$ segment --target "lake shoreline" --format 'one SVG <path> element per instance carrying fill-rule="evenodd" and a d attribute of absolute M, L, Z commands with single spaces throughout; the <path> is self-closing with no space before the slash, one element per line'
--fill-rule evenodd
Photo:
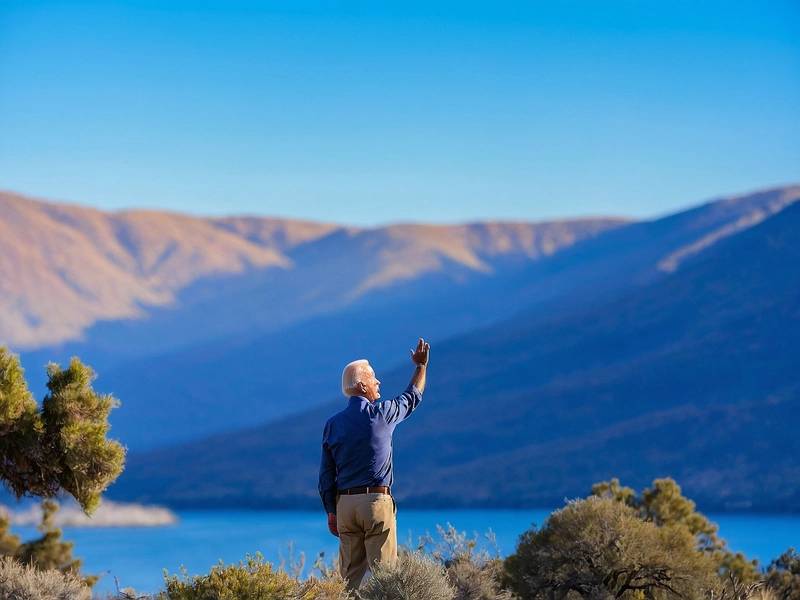
<path fill-rule="evenodd" d="M 157 503 L 159 507 L 164 507 L 176 512 L 188 511 L 209 512 L 227 512 L 232 511 L 255 512 L 303 512 L 310 513 L 325 512 L 320 501 L 318 507 L 309 503 L 297 504 L 288 503 L 268 504 L 250 504 L 246 503 L 214 504 Z M 409 503 L 397 498 L 398 509 L 421 511 L 473 511 L 478 510 L 501 511 L 551 511 L 556 510 L 540 506 L 492 505 L 437 505 Z M 768 509 L 717 508 L 713 506 L 698 505 L 697 510 L 704 514 L 767 516 L 787 516 L 791 517 L 800 516 L 800 511 L 794 510 Z M 559 506 L 564 506 L 563 499 Z"/>

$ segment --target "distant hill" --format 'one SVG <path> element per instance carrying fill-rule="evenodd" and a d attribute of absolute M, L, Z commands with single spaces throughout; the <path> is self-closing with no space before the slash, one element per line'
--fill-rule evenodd
<path fill-rule="evenodd" d="M 694 248 L 699 255 L 800 198 L 800 188 L 784 188 L 715 201 L 662 219 L 612 228 L 546 256 L 496 267 L 491 274 L 467 270 L 451 262 L 443 272 L 433 272 L 370 294 L 342 308 L 322 313 L 273 331 L 231 335 L 136 360 L 102 370 L 98 383 L 124 400 L 113 419 L 115 433 L 135 450 L 182 441 L 218 431 L 232 430 L 298 412 L 336 396 L 341 366 L 356 357 L 367 355 L 382 373 L 404 358 L 415 335 L 425 334 L 436 344 L 448 338 L 526 312 L 548 320 L 617 295 L 669 276 L 673 269 L 663 265 L 677 255 L 688 261 Z"/>
<path fill-rule="evenodd" d="M 445 337 L 503 316 L 494 311 L 441 313 L 439 297 L 462 293 L 473 284 L 498 279 L 626 222 L 618 218 L 602 218 L 539 223 L 498 222 L 457 225 L 403 224 L 366 229 L 305 222 L 249 217 L 205 219 L 151 211 L 108 213 L 85 208 L 46 203 L 7 194 L 0 196 L 0 279 L 3 283 L 0 340 L 16 350 L 32 345 L 21 357 L 36 393 L 43 394 L 44 366 L 49 360 L 63 362 L 78 354 L 99 372 L 98 387 L 123 399 L 123 407 L 112 416 L 115 434 L 132 448 L 164 444 L 275 417 L 309 402 L 324 402 L 329 396 L 329 369 L 356 351 L 370 352 L 392 336 L 404 354 L 406 342 L 394 335 L 401 323 L 397 306 L 420 316 L 418 328 Z M 286 380 L 292 381 L 281 401 L 273 391 Z M 299 356 L 310 363 L 298 376 Z M 361 348 L 351 342 L 355 336 L 367 342 Z M 397 348 L 387 346 L 386 356 L 396 356 Z M 219 404 L 230 407 L 221 416 Z"/>
<path fill-rule="evenodd" d="M 368 229 L 292 220 L 250 217 L 200 218 L 159 211 L 126 211 L 110 213 L 84 207 L 40 201 L 0 191 L 0 341 L 18 350 L 50 349 L 75 341 L 74 348 L 97 345 L 126 356 L 153 354 L 153 342 L 161 341 L 161 351 L 229 334 L 275 329 L 321 312 L 347 306 L 372 294 L 432 273 L 456 280 L 468 273 L 492 274 L 502 267 L 550 255 L 585 238 L 625 222 L 617 218 L 584 219 L 546 223 L 479 223 L 463 225 L 398 225 Z"/>
<path fill-rule="evenodd" d="M 428 393 L 419 412 L 396 432 L 397 495 L 409 505 L 546 506 L 584 492 L 592 481 L 619 475 L 629 485 L 642 486 L 657 476 L 674 475 L 705 508 L 800 510 L 796 417 L 800 412 L 800 249 L 796 241 L 800 225 L 800 188 L 793 187 L 718 201 L 672 216 L 609 231 L 491 282 L 520 303 L 507 319 L 434 345 Z M 345 402 L 342 398 L 266 425 L 131 456 L 126 472 L 111 491 L 112 497 L 195 506 L 317 506 L 316 477 L 322 423 Z M 386 393 L 406 384 L 410 364 L 381 375 Z"/>
<path fill-rule="evenodd" d="M 265 219 L 260 229 L 248 229 L 244 221 L 202 219 L 171 213 L 151 211 L 108 213 L 85 207 L 39 201 L 10 193 L 0 193 L 0 341 L 18 349 L 27 349 L 78 338 L 90 326 L 100 320 L 143 318 L 146 313 L 144 307 L 164 306 L 174 302 L 178 291 L 200 278 L 211 275 L 237 273 L 258 268 L 288 268 L 289 262 L 283 252 L 294 244 L 320 237 L 335 227 L 330 225 Z"/>

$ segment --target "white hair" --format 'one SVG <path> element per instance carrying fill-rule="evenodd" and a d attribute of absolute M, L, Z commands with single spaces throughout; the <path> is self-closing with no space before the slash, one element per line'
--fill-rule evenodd
<path fill-rule="evenodd" d="M 351 393 L 359 382 L 363 381 L 363 378 L 369 376 L 370 365 L 367 359 L 360 359 L 351 362 L 346 365 L 342 374 L 342 393 L 348 397 L 352 395 Z"/>

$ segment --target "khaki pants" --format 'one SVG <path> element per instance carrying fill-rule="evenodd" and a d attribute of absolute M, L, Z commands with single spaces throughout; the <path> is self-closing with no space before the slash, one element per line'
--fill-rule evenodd
<path fill-rule="evenodd" d="M 396 516 L 396 505 L 391 495 L 379 493 L 340 495 L 336 503 L 337 526 L 340 540 L 339 559 L 340 574 L 347 581 L 349 590 L 357 589 L 368 567 L 375 562 L 393 562 L 397 557 Z"/>

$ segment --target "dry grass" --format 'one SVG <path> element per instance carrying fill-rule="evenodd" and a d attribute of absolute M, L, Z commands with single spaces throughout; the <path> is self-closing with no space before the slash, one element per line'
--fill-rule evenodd
<path fill-rule="evenodd" d="M 77 577 L 54 570 L 41 571 L 29 566 L 22 565 L 10 557 L 1 557 L 0 562 L 0 597 L 4 600 L 91 600 L 91 590 Z"/>
<path fill-rule="evenodd" d="M 490 529 L 481 537 L 476 533 L 471 537 L 448 523 L 444 527 L 437 525 L 437 537 L 427 533 L 419 538 L 418 551 L 425 553 L 444 566 L 447 577 L 455 591 L 455 600 L 511 600 L 515 597 L 510 591 L 504 590 L 500 581 L 503 567 L 494 532 Z"/>
<path fill-rule="evenodd" d="M 470 556 L 462 556 L 449 562 L 446 566 L 446 572 L 448 579 L 455 589 L 455 600 L 513 600 L 514 596 L 510 591 L 503 589 L 500 582 L 502 563 L 497 559 L 484 562 L 477 561 Z"/>
<path fill-rule="evenodd" d="M 749 593 L 748 600 L 778 600 L 778 596 L 773 589 L 764 586 L 760 586 Z"/>
<path fill-rule="evenodd" d="M 311 577 L 303 582 L 298 583 L 297 596 L 297 600 L 355 600 L 353 596 L 348 592 L 344 579 L 338 574 L 333 574 L 321 579 L 315 577 Z"/>

